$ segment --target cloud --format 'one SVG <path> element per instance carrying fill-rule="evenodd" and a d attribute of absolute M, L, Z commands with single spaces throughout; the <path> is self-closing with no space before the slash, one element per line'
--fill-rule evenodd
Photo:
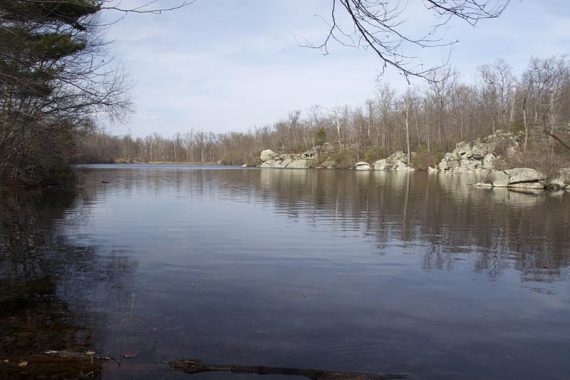
<path fill-rule="evenodd" d="M 369 52 L 333 45 L 330 55 L 324 56 L 316 50 L 300 47 L 297 41 L 306 39 L 317 42 L 326 35 L 326 25 L 318 15 L 327 17 L 331 1 L 279 0 L 209 0 L 198 2 L 181 10 L 161 15 L 132 15 L 108 29 L 107 37 L 115 41 L 114 48 L 135 84 L 133 93 L 137 111 L 126 128 L 141 137 L 155 132 L 168 136 L 191 128 L 216 132 L 235 130 L 245 131 L 253 127 L 271 124 L 296 109 L 305 110 L 316 103 L 331 107 L 337 104 L 358 105 L 373 97 L 381 67 L 378 60 Z M 484 22 L 475 29 L 462 22 L 451 23 L 445 31 L 447 36 L 460 38 L 461 42 L 454 47 L 450 62 L 463 74 L 464 79 L 473 78 L 478 66 L 502 57 L 521 72 L 531 55 L 544 56 L 567 52 L 570 12 L 564 1 L 542 2 L 538 0 L 529 0 L 522 2 L 513 2 L 501 18 Z M 432 20 L 423 6 L 410 6 L 406 14 L 408 31 L 424 30 Z M 421 56 L 426 65 L 439 64 L 447 57 L 448 49 L 415 49 L 409 53 Z M 390 70 L 380 79 L 404 90 L 407 83 L 396 73 Z M 115 133 L 125 133 L 125 128 L 118 128 Z"/>

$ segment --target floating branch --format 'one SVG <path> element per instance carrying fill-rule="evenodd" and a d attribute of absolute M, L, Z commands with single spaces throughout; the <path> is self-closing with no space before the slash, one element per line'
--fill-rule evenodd
<path fill-rule="evenodd" d="M 396 374 L 379 374 L 355 372 L 342 372 L 308 369 L 276 367 L 252 366 L 244 366 L 231 364 L 227 365 L 218 365 L 204 364 L 201 360 L 191 359 L 186 360 L 179 360 L 169 362 L 170 367 L 176 370 L 184 372 L 188 374 L 195 374 L 207 372 L 226 372 L 247 374 L 268 375 L 286 375 L 303 377 L 314 380 L 380 380 L 405 379 L 406 375 Z"/>

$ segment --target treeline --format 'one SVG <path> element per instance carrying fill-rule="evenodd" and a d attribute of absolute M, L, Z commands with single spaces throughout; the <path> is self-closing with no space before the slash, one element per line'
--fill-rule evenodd
<path fill-rule="evenodd" d="M 524 137 L 523 149 L 562 151 L 570 139 L 570 63 L 566 57 L 556 56 L 546 59 L 533 58 L 520 77 L 515 76 L 510 66 L 503 60 L 479 67 L 479 76 L 474 84 L 460 83 L 458 73 L 449 69 L 438 71 L 424 87 L 412 87 L 401 95 L 387 85 L 380 86 L 374 99 L 370 99 L 358 108 L 340 107 L 327 108 L 315 106 L 304 112 L 295 111 L 273 125 L 242 133 L 237 132 L 216 134 L 193 130 L 167 138 L 155 134 L 146 138 L 118 137 L 99 132 L 85 135 L 80 139 L 77 162 L 139 161 L 146 162 L 212 162 L 221 161 L 228 164 L 256 163 L 261 150 L 269 148 L 281 152 L 299 152 L 327 142 L 335 146 L 338 155 L 349 161 L 362 160 L 372 161 L 398 150 L 406 150 L 408 142 L 412 151 L 429 153 L 434 157 L 453 148 L 457 142 L 485 136 L 500 129 L 520 132 Z"/>

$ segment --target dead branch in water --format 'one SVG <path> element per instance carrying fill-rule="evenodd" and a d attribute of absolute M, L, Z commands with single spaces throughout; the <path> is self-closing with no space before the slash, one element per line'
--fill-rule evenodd
<path fill-rule="evenodd" d="M 190 359 L 186 360 L 169 361 L 170 368 L 190 374 L 194 374 L 208 372 L 226 372 L 247 374 L 268 375 L 286 375 L 303 377 L 314 380 L 377 380 L 400 379 L 405 379 L 406 375 L 396 374 L 381 374 L 350 372 L 340 372 L 310 369 L 289 368 L 277 367 L 251 366 L 244 366 L 231 364 L 227 365 L 218 365 L 204 364 L 201 360 Z"/>

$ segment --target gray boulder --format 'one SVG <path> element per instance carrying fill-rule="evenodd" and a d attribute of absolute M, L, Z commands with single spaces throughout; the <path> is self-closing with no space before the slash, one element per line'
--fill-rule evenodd
<path fill-rule="evenodd" d="M 270 149 L 268 149 L 262 151 L 260 157 L 261 161 L 264 161 L 262 162 L 273 160 L 277 155 L 275 152 Z"/>
<path fill-rule="evenodd" d="M 493 187 L 507 187 L 509 184 L 509 176 L 503 171 L 493 171 L 491 174 L 492 183 Z"/>
<path fill-rule="evenodd" d="M 536 182 L 545 180 L 546 176 L 534 169 L 528 168 L 516 168 L 503 171 L 509 176 L 509 185 L 520 183 Z"/>
<path fill-rule="evenodd" d="M 556 177 L 550 179 L 547 183 L 548 187 L 554 189 L 569 189 L 570 191 L 570 168 L 561 168 L 556 176 Z"/>
<path fill-rule="evenodd" d="M 374 170 L 379 171 L 387 170 L 388 166 L 387 161 L 386 159 L 383 159 L 376 161 L 373 166 L 374 166 Z"/>

